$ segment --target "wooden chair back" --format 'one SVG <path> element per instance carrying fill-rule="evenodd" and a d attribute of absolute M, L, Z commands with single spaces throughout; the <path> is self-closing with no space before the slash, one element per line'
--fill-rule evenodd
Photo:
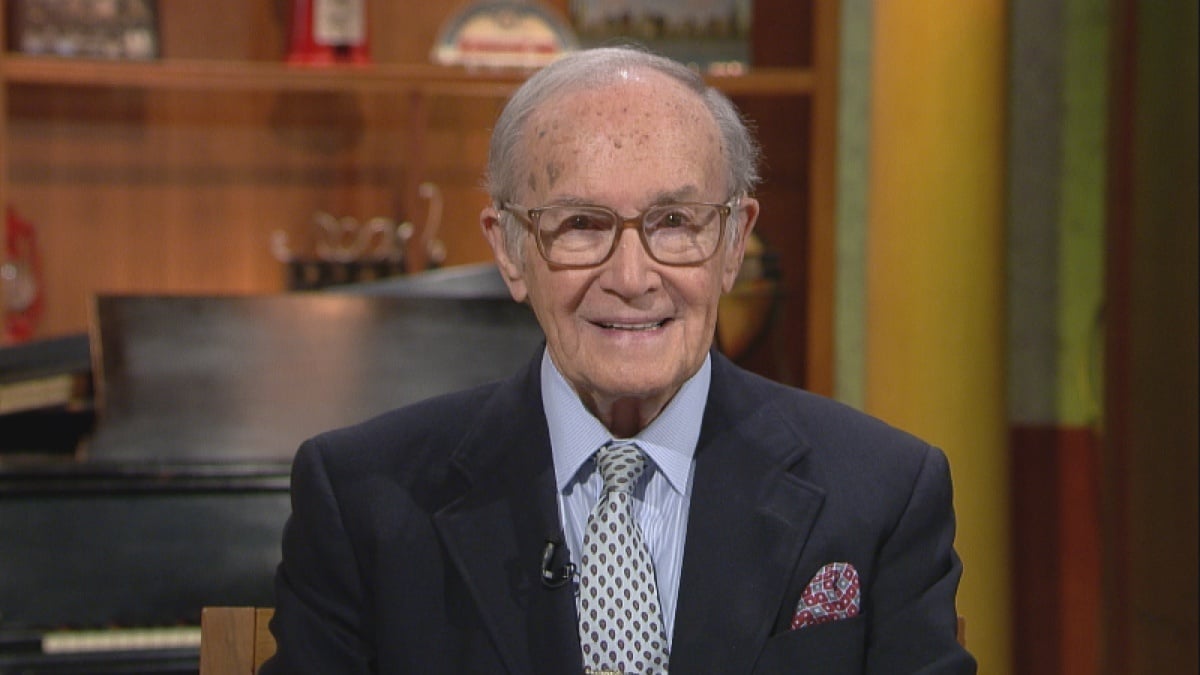
<path fill-rule="evenodd" d="M 253 675 L 264 661 L 276 652 L 275 640 L 267 627 L 274 610 L 270 608 L 240 607 L 204 607 L 201 616 L 201 645 L 199 671 L 200 675 Z"/>

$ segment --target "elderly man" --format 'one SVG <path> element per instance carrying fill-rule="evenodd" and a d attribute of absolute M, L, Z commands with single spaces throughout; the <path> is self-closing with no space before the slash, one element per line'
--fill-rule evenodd
<path fill-rule="evenodd" d="M 536 73 L 514 95 L 495 126 L 488 166 L 492 204 L 481 213 L 481 226 L 514 300 L 530 304 L 546 336 L 545 349 L 510 380 L 428 401 L 307 441 L 296 455 L 293 479 L 293 513 L 286 528 L 273 629 L 280 651 L 262 672 L 386 673 L 968 673 L 976 666 L 955 640 L 955 597 L 961 566 L 953 548 L 954 524 L 948 466 L 941 451 L 834 402 L 741 371 L 712 348 L 719 297 L 733 285 L 756 216 L 756 146 L 731 103 L 684 66 L 636 50 L 615 48 L 575 53 Z"/>

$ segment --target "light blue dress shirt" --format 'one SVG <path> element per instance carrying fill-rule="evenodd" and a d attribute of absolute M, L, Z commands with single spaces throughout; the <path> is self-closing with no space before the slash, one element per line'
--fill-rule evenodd
<path fill-rule="evenodd" d="M 633 510 L 653 560 L 668 642 L 672 640 L 682 560 L 693 481 L 693 461 L 711 378 L 710 356 L 649 426 L 632 439 L 616 439 L 584 406 L 577 395 L 555 366 L 547 351 L 543 356 L 541 367 L 543 405 L 548 424 L 565 538 L 572 562 L 578 567 L 587 518 L 601 496 L 603 482 L 592 457 L 599 448 L 613 440 L 627 440 L 636 443 L 648 457 L 647 467 L 633 491 Z"/>

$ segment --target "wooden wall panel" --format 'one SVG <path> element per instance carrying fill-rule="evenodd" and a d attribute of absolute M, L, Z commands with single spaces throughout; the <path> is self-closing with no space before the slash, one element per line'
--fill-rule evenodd
<path fill-rule="evenodd" d="M 88 90 L 20 86 L 15 88 L 9 159 L 12 202 L 37 226 L 46 263 L 47 304 L 41 334 L 50 335 L 83 329 L 88 296 L 98 291 L 249 292 L 281 290 L 284 273 L 268 248 L 273 231 L 288 231 L 296 249 L 309 248 L 312 216 L 317 210 L 363 219 L 381 215 L 425 225 L 430 204 L 412 193 L 419 182 L 430 180 L 441 186 L 445 206 L 439 235 L 449 250 L 447 265 L 487 260 L 489 252 L 478 231 L 477 214 L 487 200 L 481 185 L 489 122 L 499 108 L 501 100 L 474 101 L 471 107 L 456 99 L 433 100 L 430 126 L 422 140 L 425 159 L 421 175 L 410 174 L 409 99 L 400 95 L 388 95 Z"/>
<path fill-rule="evenodd" d="M 282 288 L 282 268 L 270 255 L 271 232 L 285 229 L 301 244 L 315 210 L 362 218 L 399 215 L 397 194 L 405 171 L 404 153 L 403 100 L 360 100 L 350 95 L 346 103 L 310 102 L 327 116 L 314 122 L 280 107 L 295 102 L 276 94 L 98 91 L 21 88 L 19 108 L 11 117 L 10 165 L 12 202 L 38 227 L 46 264 L 47 304 L 44 329 L 48 334 L 82 329 L 88 295 L 100 291 L 235 292 L 271 291 Z M 399 119 L 381 124 L 367 118 L 381 116 Z"/>

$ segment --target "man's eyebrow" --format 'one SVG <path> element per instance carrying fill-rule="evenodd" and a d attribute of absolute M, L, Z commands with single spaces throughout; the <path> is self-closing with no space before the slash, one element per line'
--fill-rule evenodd
<path fill-rule="evenodd" d="M 650 202 L 651 205 L 667 204 L 682 201 L 686 201 L 695 197 L 699 192 L 697 187 L 689 184 L 671 191 L 661 192 L 656 195 Z"/>
<path fill-rule="evenodd" d="M 651 206 L 674 203 L 694 199 L 699 192 L 697 187 L 689 184 L 673 190 L 660 192 L 656 194 L 648 201 L 647 206 Z M 576 206 L 588 206 L 603 205 L 593 199 L 589 199 L 574 195 L 560 195 L 550 201 L 555 205 Z"/>
<path fill-rule="evenodd" d="M 549 204 L 568 206 L 595 206 L 599 204 L 594 200 L 588 199 L 573 195 L 560 195 L 550 200 Z"/>

